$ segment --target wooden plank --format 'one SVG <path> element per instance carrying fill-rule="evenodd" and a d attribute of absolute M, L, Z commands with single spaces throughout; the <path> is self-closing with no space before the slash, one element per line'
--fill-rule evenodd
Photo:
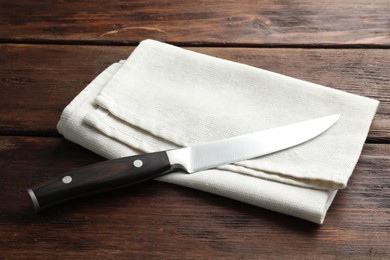
<path fill-rule="evenodd" d="M 133 1 L 120 0 L 104 1 L 83 0 L 77 1 L 55 1 L 45 0 L 37 1 L 20 0 L 16 1 L 0 1 L 0 40 L 5 41 L 66 41 L 123 44 L 134 43 L 147 38 L 151 38 L 179 44 L 192 45 L 198 44 L 219 45 L 364 45 L 389 46 L 390 42 L 389 28 L 390 4 L 389 0 L 375 0 L 371 1 L 355 0 L 338 1 L 334 0 L 313 1 L 307 0 L 276 1 L 272 0 L 258 1 L 253 0 L 243 1 L 206 1 L 202 0 L 184 1 L 153 0 Z"/>
<path fill-rule="evenodd" d="M 38 215 L 34 214 L 25 189 L 58 174 L 103 159 L 59 137 L 4 137 L 0 138 L 0 166 L 2 170 L 0 177 L 0 188 L 4 196 L 0 196 L 0 257 L 16 259 L 55 258 L 152 258 L 166 259 L 170 257 L 191 259 L 240 258 L 258 259 L 263 257 L 281 259 L 299 259 L 303 256 L 308 259 L 327 258 L 339 258 L 362 259 L 370 256 L 385 259 L 390 257 L 390 229 L 388 218 L 390 211 L 389 199 L 390 195 L 390 144 L 367 144 L 347 188 L 339 191 L 325 221 L 324 225 L 320 226 L 295 218 L 206 193 L 178 186 L 155 182 L 146 183 L 139 186 L 125 189 L 58 206 Z"/>
<path fill-rule="evenodd" d="M 0 100 L 0 134 L 43 134 L 56 135 L 55 126 L 64 107 L 96 76 L 108 65 L 121 59 L 126 59 L 134 47 L 80 46 L 48 45 L 0 44 L 0 53 L 5 54 L 0 56 L 0 81 L 2 82 Z M 369 136 L 370 141 L 382 141 L 390 139 L 390 87 L 388 83 L 390 79 L 390 69 L 389 50 L 366 49 L 362 50 L 344 49 L 307 49 L 293 48 L 289 49 L 271 48 L 258 49 L 248 48 L 189 48 L 195 51 L 239 62 L 317 83 L 356 94 L 363 95 L 380 100 L 381 104 L 372 126 Z"/>

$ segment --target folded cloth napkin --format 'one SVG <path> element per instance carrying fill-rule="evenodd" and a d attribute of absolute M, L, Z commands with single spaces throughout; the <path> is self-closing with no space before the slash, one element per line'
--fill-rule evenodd
<path fill-rule="evenodd" d="M 58 124 L 58 130 L 67 138 L 107 158 L 117 158 L 145 152 L 159 151 L 208 142 L 333 114 L 341 114 L 339 121 L 322 135 L 304 144 L 266 156 L 192 174 L 178 172 L 163 176 L 159 180 L 186 186 L 220 195 L 322 224 L 329 206 L 338 189 L 345 188 L 357 162 L 379 102 L 374 100 L 245 65 L 197 53 L 152 40 L 144 40 L 133 52 L 128 59 L 111 65 L 89 84 L 65 109 Z"/>

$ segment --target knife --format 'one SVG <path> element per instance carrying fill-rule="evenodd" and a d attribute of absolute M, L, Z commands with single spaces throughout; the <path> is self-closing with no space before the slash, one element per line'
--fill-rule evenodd
<path fill-rule="evenodd" d="M 331 115 L 323 117 L 279 127 L 199 145 L 172 150 L 143 154 L 101 162 L 68 172 L 46 182 L 28 189 L 28 193 L 32 201 L 35 212 L 38 212 L 45 208 L 68 200 L 96 193 L 132 185 L 149 180 L 180 169 L 188 173 L 192 173 L 273 153 L 301 144 L 319 135 L 328 129 L 339 119 L 340 115 Z"/>

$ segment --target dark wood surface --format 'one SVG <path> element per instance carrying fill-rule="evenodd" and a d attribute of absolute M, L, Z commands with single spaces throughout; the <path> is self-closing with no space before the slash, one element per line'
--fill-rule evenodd
<path fill-rule="evenodd" d="M 349 0 L 345 1 L 327 0 L 318 1 L 302 0 L 266 0 L 262 1 L 248 0 L 209 1 L 199 0 L 184 1 L 180 0 L 147 0 L 129 1 L 125 0 L 103 1 L 86 0 L 80 1 L 58 1 L 42 0 L 32 3 L 28 0 L 9 1 L 3 0 L 0 5 L 2 12 L 0 22 L 3 26 L 0 32 L 0 39 L 7 41 L 42 41 L 46 42 L 67 40 L 75 42 L 86 41 L 93 43 L 135 43 L 149 37 L 160 40 L 181 44 L 197 45 L 202 44 L 224 45 L 228 44 L 253 45 L 357 45 L 390 46 L 389 28 L 390 3 L 385 0 Z"/>
<path fill-rule="evenodd" d="M 220 258 L 245 259 L 275 258 L 280 259 L 302 259 L 335 258 L 345 259 L 390 258 L 390 30 L 390 1 L 129 1 L 14 1 L 2 0 L 0 7 L 0 259 L 97 259 L 108 258 L 165 259 L 169 258 L 212 259 Z M 103 160 L 97 155 L 63 139 L 57 132 L 55 127 L 63 108 L 97 75 L 110 64 L 128 56 L 139 41 L 148 38 L 170 42 L 203 53 L 232 60 L 380 100 L 381 102 L 359 161 L 346 189 L 339 191 L 322 226 L 288 216 L 199 191 L 155 181 L 131 188 L 80 200 L 74 203 L 61 205 L 39 215 L 34 214 L 25 189 L 61 173 Z"/>

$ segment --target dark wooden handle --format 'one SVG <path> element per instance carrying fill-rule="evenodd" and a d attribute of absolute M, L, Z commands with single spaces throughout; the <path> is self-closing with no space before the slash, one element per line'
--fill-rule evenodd
<path fill-rule="evenodd" d="M 152 179 L 168 172 L 171 168 L 166 152 L 152 153 L 110 160 L 90 165 L 64 174 L 27 190 L 32 200 L 36 212 L 53 205 L 68 200 L 95 193 L 131 185 Z"/>

